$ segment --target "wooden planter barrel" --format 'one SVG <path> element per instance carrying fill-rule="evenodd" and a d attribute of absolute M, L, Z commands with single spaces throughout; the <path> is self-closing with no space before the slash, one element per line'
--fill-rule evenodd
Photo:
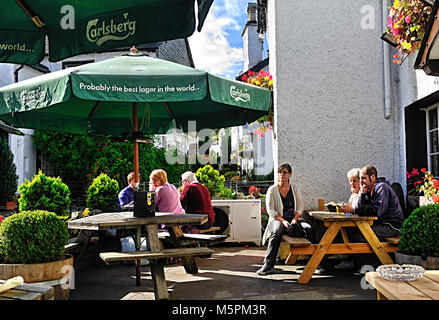
<path fill-rule="evenodd" d="M 421 256 L 412 255 L 404 254 L 396 250 L 395 255 L 395 259 L 397 263 L 401 265 L 404 264 L 412 264 L 422 266 L 424 269 L 429 270 L 439 270 L 439 257 L 427 257 L 423 259 Z"/>
<path fill-rule="evenodd" d="M 70 288 L 65 288 L 67 285 L 56 284 L 56 280 L 59 280 L 67 276 L 69 272 L 73 272 L 73 255 L 66 255 L 63 259 L 56 261 L 33 264 L 0 264 L 0 279 L 6 280 L 18 276 L 22 276 L 25 283 L 50 282 L 55 282 L 55 285 L 51 284 L 54 288 L 54 294 L 55 300 L 68 300 Z"/>

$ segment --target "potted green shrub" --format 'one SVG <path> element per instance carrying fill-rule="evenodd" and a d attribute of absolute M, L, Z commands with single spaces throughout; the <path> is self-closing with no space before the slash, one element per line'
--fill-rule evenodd
<path fill-rule="evenodd" d="M 423 266 L 426 269 L 439 269 L 439 203 L 417 207 L 404 222 L 400 232 L 399 250 L 395 253 L 395 257 L 398 264 L 414 264 Z"/>
<path fill-rule="evenodd" d="M 32 283 L 49 281 L 54 285 L 55 299 L 67 299 L 69 294 L 69 284 L 57 284 L 56 282 L 69 275 L 73 268 L 73 256 L 64 254 L 64 247 L 68 242 L 69 235 L 67 227 L 64 220 L 52 212 L 37 210 L 35 211 L 26 211 L 14 214 L 3 220 L 0 225 L 0 279 L 6 279 L 18 276 L 23 276 L 25 282 Z"/>
<path fill-rule="evenodd" d="M 13 161 L 13 155 L 8 144 L 4 139 L 0 138 L 0 164 L 1 162 L 0 171 L 0 206 L 5 206 L 9 210 L 15 209 L 15 205 L 14 196 L 17 189 L 18 181 L 18 177 L 16 173 L 16 167 Z"/>
<path fill-rule="evenodd" d="M 19 211 L 40 210 L 45 210 L 56 213 L 57 215 L 62 216 L 69 215 L 71 202 L 70 197 L 70 191 L 67 185 L 62 182 L 61 178 L 57 177 L 50 177 L 43 174 L 41 170 L 39 170 L 38 174 L 35 175 L 32 181 L 26 179 L 24 184 L 20 185 L 18 190 L 20 194 L 19 201 Z"/>
<path fill-rule="evenodd" d="M 90 186 L 87 191 L 87 198 L 86 202 L 87 206 L 90 210 L 94 210 L 98 209 L 102 212 L 115 212 L 117 208 L 117 198 L 119 190 L 119 186 L 117 181 L 110 178 L 106 173 L 102 173 L 97 177 L 95 178 Z"/>
<path fill-rule="evenodd" d="M 206 165 L 200 168 L 195 172 L 195 176 L 196 176 L 198 181 L 207 187 L 209 191 L 212 198 L 219 196 L 224 187 L 225 177 L 219 173 L 219 171 L 214 169 L 211 165 Z"/>

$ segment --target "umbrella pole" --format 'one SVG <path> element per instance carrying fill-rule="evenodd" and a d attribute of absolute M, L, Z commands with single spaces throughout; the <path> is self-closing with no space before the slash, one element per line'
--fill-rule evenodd
<path fill-rule="evenodd" d="M 137 189 L 138 188 L 139 178 L 139 174 L 138 151 L 138 143 L 136 138 L 135 137 L 134 144 L 134 177 L 136 188 Z M 136 133 L 138 130 L 138 123 L 137 104 L 135 101 L 133 104 L 133 120 L 134 132 Z M 136 286 L 140 286 L 141 285 L 140 266 L 141 260 L 139 259 L 135 260 L 136 274 Z M 141 235 L 140 230 L 139 228 L 137 233 L 136 231 L 136 242 L 140 244 L 141 240 Z M 135 249 L 140 250 L 140 247 Z"/>
<path fill-rule="evenodd" d="M 136 185 L 140 182 L 139 175 L 139 161 L 138 156 L 139 158 L 138 151 L 138 143 L 136 139 L 134 141 L 134 178 Z M 133 120 L 134 132 L 137 133 L 138 129 L 138 121 L 137 104 L 135 101 L 133 104 Z"/>

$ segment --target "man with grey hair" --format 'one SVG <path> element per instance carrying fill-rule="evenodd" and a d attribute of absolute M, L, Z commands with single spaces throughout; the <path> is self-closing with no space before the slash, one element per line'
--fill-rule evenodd
<path fill-rule="evenodd" d="M 211 202 L 211 197 L 209 191 L 206 186 L 198 182 L 196 177 L 193 172 L 187 171 L 181 175 L 183 188 L 181 192 L 180 201 L 182 206 L 185 210 L 186 213 L 207 214 L 209 218 L 207 222 L 200 226 L 199 229 L 208 229 L 213 225 L 215 216 Z"/>

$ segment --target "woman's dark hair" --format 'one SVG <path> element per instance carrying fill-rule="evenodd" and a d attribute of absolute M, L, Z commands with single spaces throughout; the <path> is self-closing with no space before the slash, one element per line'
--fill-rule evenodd
<path fill-rule="evenodd" d="M 287 173 L 292 173 L 292 169 L 290 165 L 287 163 L 283 163 L 285 164 L 281 164 L 278 168 L 278 172 L 279 174 L 282 169 L 285 169 L 289 172 Z"/>

